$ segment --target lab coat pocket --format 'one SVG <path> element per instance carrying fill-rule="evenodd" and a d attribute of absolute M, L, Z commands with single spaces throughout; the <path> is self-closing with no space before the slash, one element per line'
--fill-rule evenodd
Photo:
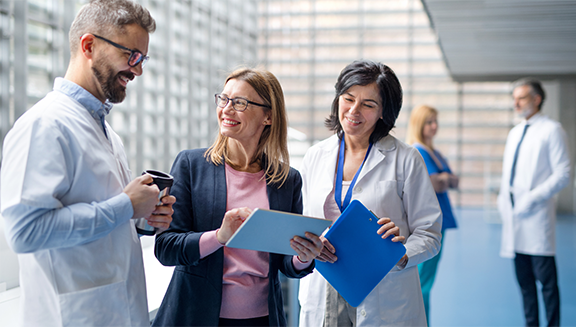
<path fill-rule="evenodd" d="M 380 301 L 380 317 L 382 325 L 411 326 L 415 326 L 422 325 L 422 318 L 424 315 L 422 298 L 418 276 L 417 267 L 413 267 L 400 271 L 394 269 L 388 273 L 378 286 Z"/>
<path fill-rule="evenodd" d="M 63 326 L 130 326 L 131 322 L 126 282 L 122 281 L 111 284 L 92 288 L 75 292 L 60 294 L 60 303 Z"/>

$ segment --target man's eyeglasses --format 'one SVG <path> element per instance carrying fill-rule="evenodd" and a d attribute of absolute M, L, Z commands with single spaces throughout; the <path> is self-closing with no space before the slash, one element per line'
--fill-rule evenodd
<path fill-rule="evenodd" d="M 238 112 L 244 112 L 247 108 L 248 104 L 252 104 L 261 107 L 270 108 L 270 106 L 257 103 L 250 101 L 246 99 L 237 97 L 231 99 L 226 96 L 222 94 L 215 94 L 215 102 L 218 107 L 222 108 L 226 107 L 231 100 L 233 109 Z"/>
<path fill-rule="evenodd" d="M 138 50 L 136 50 L 130 49 L 105 38 L 94 34 L 91 34 L 95 37 L 102 40 L 107 42 L 115 47 L 123 50 L 128 51 L 131 53 L 129 58 L 128 60 L 128 64 L 130 67 L 134 67 L 141 63 L 143 68 L 145 64 L 148 60 L 150 56 L 145 56 L 143 53 Z"/>

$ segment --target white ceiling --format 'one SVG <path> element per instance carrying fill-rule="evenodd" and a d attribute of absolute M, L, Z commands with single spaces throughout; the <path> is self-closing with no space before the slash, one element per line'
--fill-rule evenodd
<path fill-rule="evenodd" d="M 438 36 L 445 60 L 453 78 L 458 81 L 510 81 L 527 75 L 544 79 L 565 78 L 576 78 L 576 0 L 421 0 L 426 10 L 432 25 Z"/>

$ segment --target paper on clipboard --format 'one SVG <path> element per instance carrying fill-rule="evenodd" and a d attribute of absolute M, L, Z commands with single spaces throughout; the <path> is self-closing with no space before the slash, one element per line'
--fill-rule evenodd
<path fill-rule="evenodd" d="M 258 251 L 291 255 L 297 254 L 290 246 L 290 240 L 296 235 L 303 237 L 307 231 L 320 236 L 332 222 L 331 220 L 272 210 L 260 209 L 255 209 L 226 243 L 226 247 L 254 250 Z"/>
<path fill-rule="evenodd" d="M 320 273 L 342 296 L 352 306 L 357 307 L 396 264 L 406 252 L 404 245 L 398 242 L 392 242 L 390 237 L 383 239 L 376 233 L 380 226 L 376 223 L 379 219 L 358 200 L 353 200 L 324 236 L 335 247 L 338 260 L 334 263 L 316 261 L 316 268 Z"/>

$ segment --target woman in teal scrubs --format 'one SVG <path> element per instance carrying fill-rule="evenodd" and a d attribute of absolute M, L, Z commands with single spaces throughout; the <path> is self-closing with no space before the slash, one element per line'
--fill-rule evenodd
<path fill-rule="evenodd" d="M 453 174 L 446 160 L 433 145 L 433 139 L 437 133 L 438 127 L 437 119 L 438 111 L 431 107 L 425 105 L 421 105 L 414 108 L 411 113 L 407 134 L 407 143 L 413 145 L 419 152 L 424 160 L 434 188 L 443 215 L 442 232 L 442 245 L 444 240 L 444 230 L 457 227 L 448 195 L 448 189 L 458 187 L 459 180 L 457 176 Z M 430 292 L 435 279 L 436 272 L 442 251 L 442 246 L 439 253 L 434 257 L 418 265 L 421 285 L 428 324 L 430 324 L 429 315 L 429 304 Z"/>

